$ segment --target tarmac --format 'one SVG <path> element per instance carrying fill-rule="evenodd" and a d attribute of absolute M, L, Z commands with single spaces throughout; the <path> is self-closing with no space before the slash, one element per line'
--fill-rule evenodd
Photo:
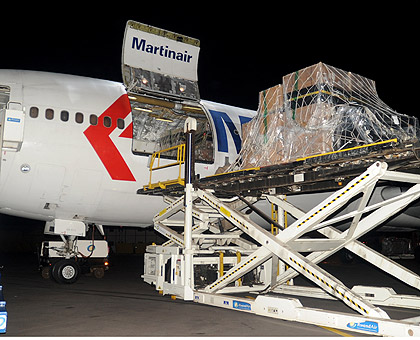
<path fill-rule="evenodd" d="M 301 323 L 278 320 L 177 299 L 173 300 L 168 296 L 159 295 L 155 288 L 143 282 L 140 276 L 143 272 L 143 257 L 139 255 L 111 256 L 111 266 L 102 280 L 83 274 L 75 284 L 65 285 L 41 277 L 37 264 L 36 254 L 8 254 L 0 255 L 0 263 L 4 264 L 1 280 L 8 313 L 8 323 L 6 336 L 67 336 L 107 337 L 124 336 L 149 337 L 274 337 L 320 337 L 361 336 L 356 333 L 339 331 Z M 389 286 L 393 285 L 397 293 L 420 295 L 418 291 L 373 268 L 365 262 L 358 261 L 346 266 L 332 260 L 321 265 L 332 272 L 349 287 L 358 284 Z M 383 308 L 393 317 L 402 319 L 418 315 L 418 311 Z M 333 303 L 337 306 L 337 302 L 315 299 L 306 299 L 304 303 L 311 307 L 327 306 Z M 404 261 L 413 270 L 420 273 L 420 264 L 413 261 Z M 338 301 L 338 309 L 345 312 L 350 310 L 343 304 Z"/>

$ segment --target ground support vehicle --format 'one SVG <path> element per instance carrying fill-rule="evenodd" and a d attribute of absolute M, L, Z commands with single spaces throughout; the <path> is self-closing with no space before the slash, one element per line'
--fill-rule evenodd
<path fill-rule="evenodd" d="M 40 268 L 42 276 L 47 279 L 51 278 L 60 283 L 74 283 L 82 273 L 91 273 L 97 278 L 103 278 L 105 271 L 108 270 L 108 243 L 104 240 L 75 240 L 73 246 L 74 251 L 70 252 L 66 248 L 67 242 L 59 241 L 46 241 L 42 242 L 40 257 Z"/>
<path fill-rule="evenodd" d="M 350 288 L 317 264 L 345 248 L 373 265 L 420 291 L 420 277 L 414 273 L 357 240 L 420 198 L 420 175 L 408 172 L 396 171 L 395 158 L 382 158 L 377 154 L 340 168 L 317 165 L 316 173 L 308 164 L 302 164 L 281 175 L 267 169 L 254 169 L 196 181 L 191 170 L 192 159 L 186 155 L 185 188 L 162 188 L 148 193 L 162 195 L 168 206 L 154 216 L 154 228 L 169 240 L 161 245 L 148 246 L 145 258 L 143 279 L 156 287 L 158 291 L 190 301 L 276 318 L 359 332 L 365 334 L 388 336 L 420 336 L 420 317 L 394 321 L 380 305 L 420 309 L 420 295 L 398 295 L 392 288 L 357 286 Z M 320 189 L 322 185 L 332 191 L 328 197 L 308 211 L 304 211 L 284 199 L 282 195 L 287 188 L 301 192 Z M 262 198 L 273 206 L 277 216 L 271 219 L 273 227 L 272 233 L 250 219 L 244 209 L 258 210 L 251 203 Z M 322 309 L 322 302 L 317 309 L 304 307 L 300 300 L 282 294 L 308 295 L 337 300 L 351 308 L 353 314 Z M 386 181 L 404 183 L 410 187 L 407 191 L 378 203 L 370 204 L 369 200 L 375 187 Z M 312 288 L 294 286 L 291 281 L 300 274 L 314 284 Z M 335 213 L 358 198 L 358 202 L 353 210 L 341 216 Z M 282 218 L 284 211 L 297 219 L 286 228 Z M 350 221 L 344 231 L 333 226 L 346 220 Z M 419 164 L 417 157 L 403 164 L 417 168 Z M 243 297 L 243 293 L 257 293 L 255 300 Z M 187 154 L 189 149 L 187 136 Z M 144 194 L 144 189 L 137 192 Z"/>

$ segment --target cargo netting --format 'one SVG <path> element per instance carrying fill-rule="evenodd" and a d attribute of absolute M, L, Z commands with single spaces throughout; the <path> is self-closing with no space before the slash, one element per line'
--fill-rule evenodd
<path fill-rule="evenodd" d="M 374 81 L 358 75 L 321 63 L 314 65 L 284 76 L 281 84 L 260 92 L 257 115 L 249 122 L 242 126 L 243 145 L 237 161 L 229 167 L 228 171 L 297 161 L 313 155 L 333 153 L 370 144 L 381 144 L 391 140 L 397 144 L 417 141 L 418 129 L 418 118 L 395 112 L 378 97 Z"/>

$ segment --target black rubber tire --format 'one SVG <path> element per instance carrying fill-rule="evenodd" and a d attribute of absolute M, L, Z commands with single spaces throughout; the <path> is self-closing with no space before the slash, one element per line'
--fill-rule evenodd
<path fill-rule="evenodd" d="M 41 269 L 41 276 L 45 279 L 49 279 L 51 276 L 51 268 L 50 266 L 46 266 Z"/>
<path fill-rule="evenodd" d="M 78 280 L 80 273 L 80 268 L 78 264 L 73 260 L 68 260 L 64 259 L 59 261 L 53 265 L 53 268 L 51 273 L 53 278 L 59 283 L 71 284 L 76 282 Z"/>
<path fill-rule="evenodd" d="M 93 269 L 93 273 L 94 277 L 98 279 L 102 279 L 103 278 L 105 273 L 104 268 L 98 267 Z"/>

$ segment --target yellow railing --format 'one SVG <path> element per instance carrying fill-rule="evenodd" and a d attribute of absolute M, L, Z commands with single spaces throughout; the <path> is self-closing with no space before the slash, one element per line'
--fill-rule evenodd
<path fill-rule="evenodd" d="M 149 179 L 149 184 L 143 186 L 143 189 L 146 190 L 154 189 L 159 187 L 165 189 L 167 185 L 179 184 L 184 185 L 184 180 L 181 176 L 181 166 L 185 161 L 185 144 L 182 144 L 165 149 L 156 152 L 152 154 L 151 159 L 149 170 L 150 174 Z M 153 171 L 179 165 L 178 179 L 164 181 L 160 181 L 156 183 L 152 183 L 152 175 Z M 160 162 L 162 154 L 169 152 L 176 149 L 177 151 L 177 156 L 175 161 L 167 164 L 161 165 Z M 157 162 L 157 165 L 154 163 Z"/>

